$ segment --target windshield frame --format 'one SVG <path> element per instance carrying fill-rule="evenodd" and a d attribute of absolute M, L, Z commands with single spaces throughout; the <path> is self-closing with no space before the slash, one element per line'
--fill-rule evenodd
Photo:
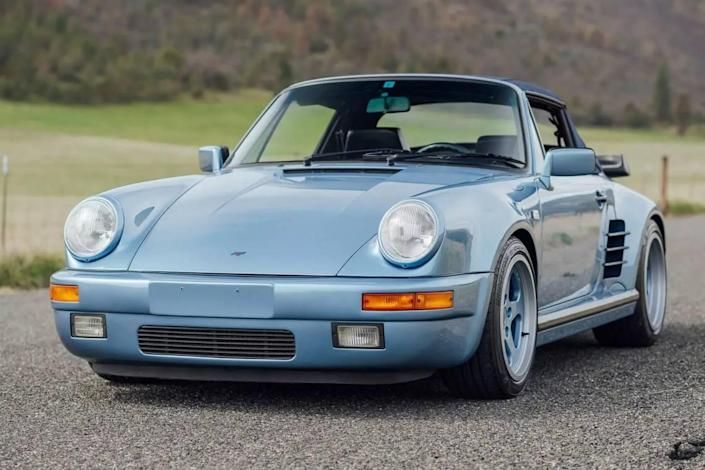
<path fill-rule="evenodd" d="M 501 79 L 454 75 L 441 75 L 407 74 L 403 75 L 387 74 L 378 75 L 363 75 L 325 78 L 306 81 L 295 84 L 283 90 L 274 97 L 255 120 L 234 148 L 223 167 L 232 169 L 241 166 L 296 164 L 303 164 L 307 158 L 291 160 L 242 162 L 247 155 L 238 155 L 249 139 L 257 133 L 266 131 L 265 127 L 259 131 L 260 126 L 277 126 L 281 118 L 287 112 L 282 112 L 272 115 L 286 100 L 284 99 L 288 93 L 297 89 L 324 84 L 331 84 L 364 81 L 383 81 L 388 80 L 403 81 L 417 81 L 456 82 L 499 85 L 514 93 L 516 98 L 516 109 L 523 155 L 525 160 L 524 168 L 518 168 L 512 171 L 535 173 L 536 159 L 530 140 L 531 130 L 527 128 L 527 116 L 531 116 L 526 97 L 522 90 L 512 83 Z M 319 153 L 320 147 L 330 130 L 330 126 L 335 124 L 338 112 L 336 111 L 315 149 L 311 155 L 324 155 L 328 153 Z M 364 160 L 361 154 L 360 158 L 351 158 L 339 161 L 344 162 L 357 161 L 369 164 L 370 160 Z M 415 161 L 414 164 L 442 164 L 438 162 L 429 162 Z M 265 146 L 273 134 L 271 132 L 265 141 Z M 264 121 L 271 116 L 268 123 Z M 336 161 L 327 161 L 328 164 Z"/>

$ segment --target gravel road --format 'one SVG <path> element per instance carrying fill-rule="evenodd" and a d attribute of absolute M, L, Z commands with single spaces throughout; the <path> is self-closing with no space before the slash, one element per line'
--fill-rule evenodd
<path fill-rule="evenodd" d="M 632 468 L 705 468 L 705 451 L 689 460 L 672 460 L 669 454 L 680 441 L 702 441 L 704 448 L 684 443 L 678 455 L 705 449 L 705 285 L 703 280 L 705 217 L 671 219 L 668 224 L 670 303 L 666 328 L 660 342 L 649 350 L 600 348 L 589 333 L 539 349 L 532 380 L 525 394 L 514 400 L 495 402 L 462 401 L 449 396 L 435 379 L 409 385 L 378 387 L 212 384 L 111 385 L 93 375 L 87 365 L 64 350 L 55 335 L 52 316 L 44 291 L 0 294 L 0 468 L 21 467 L 277 467 L 380 467 L 507 468 L 511 467 Z"/>

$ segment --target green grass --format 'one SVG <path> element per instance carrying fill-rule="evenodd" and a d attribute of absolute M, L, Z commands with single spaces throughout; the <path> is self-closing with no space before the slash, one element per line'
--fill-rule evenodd
<path fill-rule="evenodd" d="M 167 103 L 150 103 L 85 107 L 48 104 L 0 102 L 0 154 L 9 155 L 11 163 L 8 209 L 8 250 L 13 253 L 42 252 L 59 252 L 62 248 L 62 227 L 64 218 L 72 206 L 82 198 L 125 184 L 170 176 L 198 173 L 196 148 L 206 144 L 234 145 L 271 97 L 270 93 L 254 90 L 246 90 L 235 94 L 209 96 L 202 100 L 187 98 Z M 678 137 L 672 129 L 663 128 L 644 130 L 580 128 L 587 143 L 599 153 L 623 153 L 626 157 L 633 175 L 619 181 L 655 199 L 658 198 L 662 155 L 670 155 L 669 199 L 697 204 L 689 208 L 675 202 L 674 212 L 695 211 L 698 204 L 705 204 L 705 133 L 696 129 L 685 138 Z M 311 151 L 312 143 L 304 137 L 324 124 L 321 115 L 307 110 L 285 128 L 278 141 L 272 141 L 272 158 L 294 154 L 300 156 Z M 443 119 L 442 112 L 429 122 L 407 123 L 418 135 L 409 137 L 422 139 L 428 132 L 458 134 L 457 118 Z M 390 123 L 405 117 L 390 115 Z"/>
<path fill-rule="evenodd" d="M 670 215 L 681 216 L 692 215 L 705 213 L 705 205 L 700 203 L 687 201 L 680 201 L 669 201 L 669 205 L 668 209 Z"/>
<path fill-rule="evenodd" d="M 674 126 L 658 126 L 653 128 L 641 129 L 619 128 L 606 128 L 580 127 L 579 130 L 581 135 L 588 144 L 592 141 L 603 142 L 630 142 L 655 143 L 667 141 L 690 142 L 702 144 L 705 140 L 705 124 L 691 126 L 685 136 L 678 136 Z"/>
<path fill-rule="evenodd" d="M 167 103 L 142 103 L 129 105 L 75 106 L 48 104 L 0 102 L 0 154 L 9 155 L 11 162 L 10 193 L 18 195 L 41 196 L 68 196 L 83 197 L 117 186 L 139 181 L 197 172 L 196 150 L 201 145 L 218 144 L 234 146 L 271 97 L 271 93 L 255 90 L 246 90 L 235 94 L 211 95 L 201 101 L 189 98 Z"/>
<path fill-rule="evenodd" d="M 15 196 L 63 196 L 84 197 L 113 187 L 135 182 L 175 175 L 198 172 L 197 147 L 123 139 L 52 133 L 41 131 L 0 127 L 0 152 L 10 157 L 9 193 Z"/>
<path fill-rule="evenodd" d="M 0 102 L 0 128 L 10 128 L 76 135 L 114 137 L 135 140 L 189 145 L 197 147 L 206 144 L 222 144 L 232 146 L 249 126 L 272 96 L 269 92 L 257 90 L 245 90 L 234 94 L 207 95 L 203 100 L 187 98 L 172 102 L 93 106 L 74 106 L 50 104 Z"/>
<path fill-rule="evenodd" d="M 62 257 L 51 255 L 43 255 L 25 256 L 18 255 L 6 258 L 0 258 L 0 287 L 6 287 L 24 289 L 47 287 L 49 283 L 50 276 L 64 266 L 64 261 Z"/>

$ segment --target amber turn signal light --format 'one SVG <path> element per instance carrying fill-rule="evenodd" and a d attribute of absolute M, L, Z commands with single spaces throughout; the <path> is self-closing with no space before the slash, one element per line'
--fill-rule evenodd
<path fill-rule="evenodd" d="M 369 311 L 388 311 L 411 310 L 430 310 L 452 308 L 454 304 L 453 301 L 453 291 L 442 291 L 439 292 L 399 293 L 367 293 L 362 295 L 362 309 Z"/>
<path fill-rule="evenodd" d="M 411 293 L 400 293 L 376 294 L 363 294 L 362 301 L 362 306 L 363 310 L 380 311 L 405 310 L 413 310 L 415 302 L 415 294 Z"/>
<path fill-rule="evenodd" d="M 415 309 L 420 310 L 426 310 L 439 309 L 452 308 L 454 304 L 453 299 L 453 291 L 443 291 L 441 292 L 428 292 L 415 294 L 416 299 L 415 302 Z"/>
<path fill-rule="evenodd" d="M 79 287 L 75 285 L 69 285 L 51 284 L 49 289 L 50 293 L 50 297 L 51 301 L 58 302 L 79 302 Z"/>

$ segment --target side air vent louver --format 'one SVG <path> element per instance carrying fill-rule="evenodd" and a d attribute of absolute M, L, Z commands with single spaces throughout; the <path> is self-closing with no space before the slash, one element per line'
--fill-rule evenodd
<path fill-rule="evenodd" d="M 607 242 L 605 251 L 604 268 L 603 278 L 610 278 L 621 276 L 622 265 L 625 263 L 624 258 L 624 253 L 628 248 L 625 244 L 626 236 L 630 233 L 626 231 L 625 221 L 620 219 L 610 220 L 607 236 Z"/>

